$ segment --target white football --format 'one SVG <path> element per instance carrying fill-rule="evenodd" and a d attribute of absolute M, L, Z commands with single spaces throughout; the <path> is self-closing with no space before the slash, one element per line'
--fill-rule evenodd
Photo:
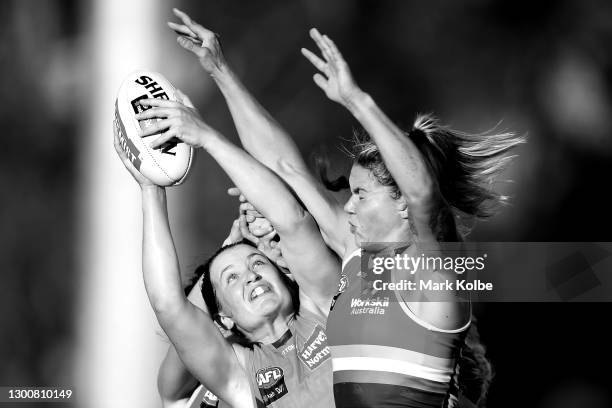
<path fill-rule="evenodd" d="M 159 134 L 142 138 L 140 132 L 160 119 L 138 121 L 134 115 L 150 108 L 141 106 L 139 101 L 148 98 L 156 98 L 177 101 L 175 89 L 161 74 L 155 72 L 137 71 L 128 76 L 120 86 L 115 104 L 115 116 L 122 148 L 136 168 L 146 177 L 158 185 L 163 186 L 177 185 L 183 182 L 188 174 L 193 160 L 193 148 L 177 139 L 173 139 L 156 149 L 149 148 L 149 143 L 158 138 Z"/>

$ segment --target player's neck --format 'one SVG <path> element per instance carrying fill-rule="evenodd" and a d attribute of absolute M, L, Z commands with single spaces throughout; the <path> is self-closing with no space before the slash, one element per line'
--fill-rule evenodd
<path fill-rule="evenodd" d="M 283 315 L 279 314 L 276 318 L 272 319 L 252 332 L 247 335 L 253 341 L 265 344 L 271 344 L 277 341 L 286 333 L 289 328 L 289 323 L 295 315 L 292 313 L 288 315 Z"/>

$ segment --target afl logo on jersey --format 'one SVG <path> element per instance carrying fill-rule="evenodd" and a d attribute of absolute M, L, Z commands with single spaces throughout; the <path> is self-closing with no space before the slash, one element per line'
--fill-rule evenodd
<path fill-rule="evenodd" d="M 256 379 L 263 401 L 266 406 L 286 395 L 288 392 L 284 379 L 284 373 L 281 367 L 269 367 L 257 371 L 256 375 Z"/>
<path fill-rule="evenodd" d="M 218 399 L 213 393 L 208 390 L 207 390 L 204 395 L 202 401 L 200 405 L 200 408 L 207 407 L 217 407 L 218 405 L 219 400 Z"/>

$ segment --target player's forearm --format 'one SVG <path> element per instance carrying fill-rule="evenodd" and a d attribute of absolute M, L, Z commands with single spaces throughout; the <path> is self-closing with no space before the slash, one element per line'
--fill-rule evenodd
<path fill-rule="evenodd" d="M 168 402 L 174 402 L 186 397 L 188 397 L 189 393 L 198 383 L 194 376 L 188 370 L 182 362 L 174 346 L 170 346 L 159 370 L 157 383 L 159 393 L 163 401 Z"/>
<path fill-rule="evenodd" d="M 411 204 L 420 204 L 427 200 L 432 193 L 433 183 L 426 165 L 417 148 L 405 133 L 394 124 L 377 105 L 369 95 L 361 91 L 354 94 L 350 99 L 346 101 L 345 106 L 361 124 L 371 137 L 379 150 L 386 166 L 404 195 Z"/>
<path fill-rule="evenodd" d="M 229 67 L 225 66 L 220 70 L 213 77 L 225 98 L 237 129 L 243 147 L 258 160 L 282 177 L 279 161 L 284 160 L 301 169 L 306 167 L 304 162 L 295 143 L 287 133 L 278 123 L 258 102 L 249 92 Z M 270 146 L 275 146 L 271 150 Z"/>
<path fill-rule="evenodd" d="M 178 261 L 168 221 L 165 188 L 155 186 L 142 188 L 143 224 L 143 257 L 142 262 L 144 282 L 151 304 L 162 324 L 163 317 L 179 309 L 187 301 L 182 291 Z"/>
<path fill-rule="evenodd" d="M 294 228 L 295 224 L 302 221 L 304 217 L 304 211 L 297 201 L 282 182 L 274 173 L 243 150 L 231 143 L 219 133 L 207 139 L 204 148 L 219 164 L 251 204 L 261 212 L 274 226 L 279 233 Z"/>

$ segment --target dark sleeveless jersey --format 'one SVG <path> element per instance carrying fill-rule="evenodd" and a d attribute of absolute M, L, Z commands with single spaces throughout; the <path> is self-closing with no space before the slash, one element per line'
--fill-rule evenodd
<path fill-rule="evenodd" d="M 345 290 L 336 297 L 328 318 L 327 331 L 332 354 L 334 393 L 336 406 L 349 408 L 370 407 L 376 408 L 397 407 L 453 407 L 456 402 L 456 361 L 469 324 L 457 330 L 440 330 L 419 319 L 401 299 L 397 292 L 389 291 L 384 298 L 362 290 L 364 276 L 361 272 L 360 251 L 356 251 L 343 262 L 343 279 L 348 281 Z"/>
<path fill-rule="evenodd" d="M 325 330 L 325 319 L 303 308 L 289 324 L 289 329 L 282 338 L 272 344 L 256 344 L 246 351 L 246 367 L 251 385 L 259 406 L 278 408 L 323 408 L 334 407 L 334 402 L 332 386 L 331 355 Z"/>

